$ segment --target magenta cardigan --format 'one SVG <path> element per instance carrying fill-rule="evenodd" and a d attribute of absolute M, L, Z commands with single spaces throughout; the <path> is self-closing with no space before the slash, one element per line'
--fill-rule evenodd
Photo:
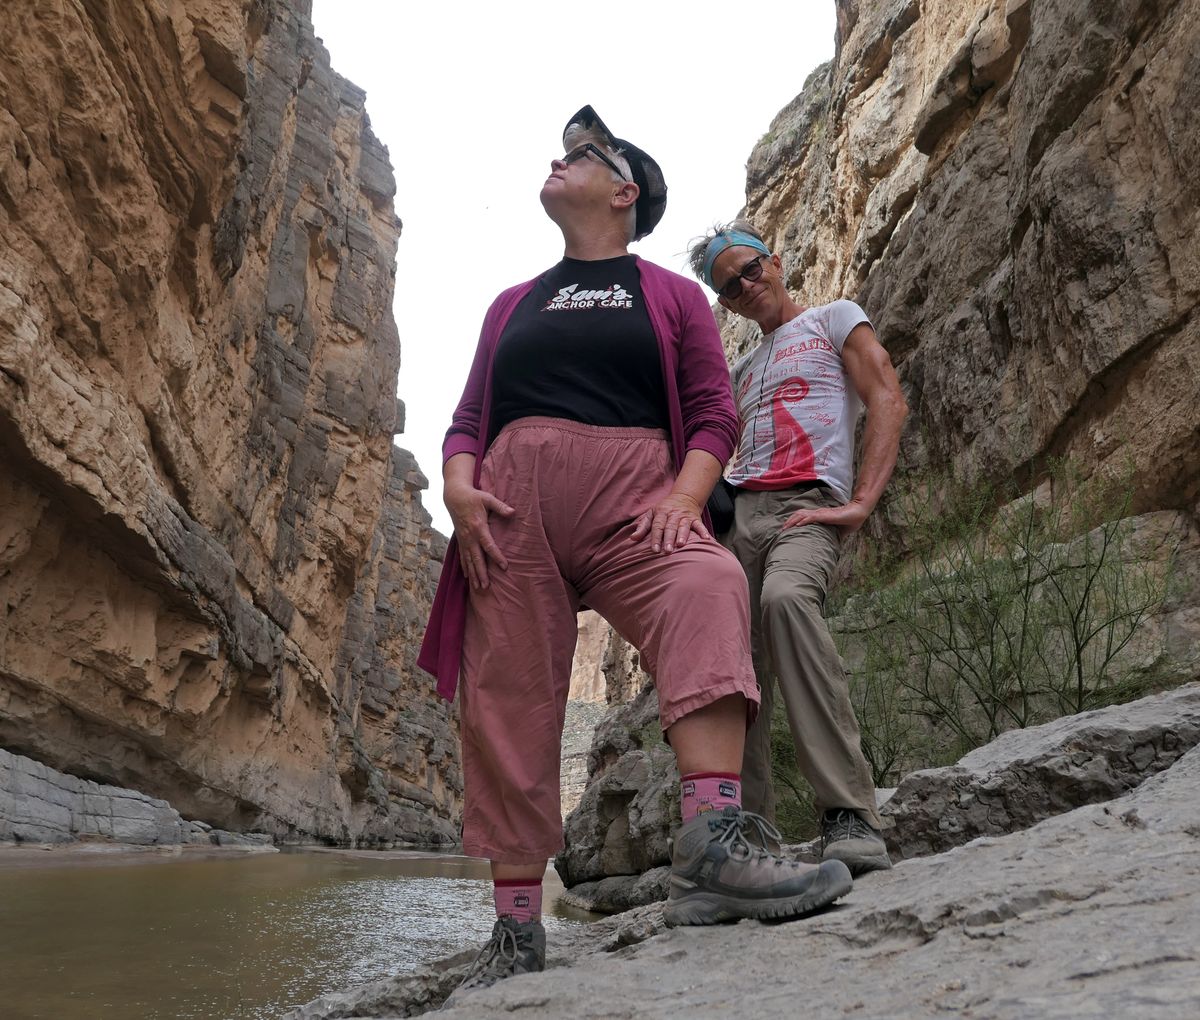
<path fill-rule="evenodd" d="M 706 450 L 725 465 L 732 453 L 739 430 L 727 363 L 711 308 L 701 288 L 690 280 L 638 258 L 637 264 L 648 315 L 659 345 L 669 415 L 670 437 L 676 471 L 688 450 Z M 501 334 L 515 308 L 534 286 L 536 278 L 502 292 L 486 313 L 471 370 L 443 446 L 443 462 L 464 451 L 475 455 L 474 484 L 478 486 L 484 456 L 494 436 L 490 434 L 493 359 Z M 457 688 L 470 585 L 459 562 L 456 538 L 452 537 L 447 547 L 432 610 L 417 664 L 438 679 L 437 693 L 451 701 Z"/>

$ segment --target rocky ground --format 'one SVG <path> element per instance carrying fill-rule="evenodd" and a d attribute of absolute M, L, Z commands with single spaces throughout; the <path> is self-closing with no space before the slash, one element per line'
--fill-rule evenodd
<path fill-rule="evenodd" d="M 961 1016 L 984 1020 L 1030 1018 L 1194 1018 L 1200 1014 L 1200 754 L 1191 733 L 1200 686 L 1193 685 L 1123 708 L 1091 713 L 1001 738 L 952 769 L 931 770 L 902 784 L 888 810 L 901 828 L 925 815 L 909 814 L 914 803 L 948 805 L 977 788 L 1005 786 L 1043 804 L 1048 790 L 1060 799 L 1036 825 L 1009 811 L 1008 824 L 1031 826 L 1001 836 L 983 836 L 936 854 L 902 861 L 890 872 L 865 876 L 839 905 L 819 916 L 796 922 L 666 930 L 659 905 L 641 906 L 583 929 L 550 948 L 549 970 L 474 993 L 440 1016 L 481 1017 L 516 1011 L 532 1017 L 728 1016 L 732 1011 L 763 1017 L 791 1017 L 801 1010 L 863 1018 Z M 471 955 L 462 954 L 415 975 L 393 977 L 347 993 L 324 997 L 290 1014 L 293 1020 L 413 1016 L 438 1006 L 456 984 Z M 1138 786 L 1113 763 L 1140 760 L 1146 777 Z M 1073 775 L 1075 796 L 1099 801 L 1069 810 L 1063 803 Z M 1120 753 L 1103 751 L 1105 733 Z"/>

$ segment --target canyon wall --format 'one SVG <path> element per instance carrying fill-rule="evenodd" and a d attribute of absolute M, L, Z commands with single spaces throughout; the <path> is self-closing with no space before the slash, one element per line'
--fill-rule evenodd
<path fill-rule="evenodd" d="M 912 410 L 902 444 L 900 476 L 944 470 L 965 478 L 1014 474 L 1034 486 L 1052 457 L 1071 456 L 1090 470 L 1134 473 L 1136 512 L 1177 508 L 1194 517 L 1200 486 L 1200 438 L 1195 407 L 1200 390 L 1200 262 L 1200 180 L 1193 171 L 1200 151 L 1200 8 L 1175 0 L 838 0 L 837 56 L 809 78 L 801 95 L 778 115 L 748 161 L 747 212 L 784 257 L 790 285 L 806 304 L 848 297 L 866 306 L 900 373 Z M 756 330 L 727 316 L 726 335 L 732 353 L 753 341 Z M 886 506 L 871 527 L 886 528 Z"/>
<path fill-rule="evenodd" d="M 363 92 L 331 70 L 302 0 L 41 0 L 5 6 L 0 14 L 0 746 L 74 775 L 163 797 L 186 817 L 224 828 L 348 842 L 449 840 L 455 834 L 461 789 L 452 711 L 434 698 L 412 660 L 444 547 L 419 501 L 426 481 L 410 455 L 392 445 L 404 413 L 394 394 L 400 350 L 391 308 L 399 223 L 388 153 L 371 132 Z"/>

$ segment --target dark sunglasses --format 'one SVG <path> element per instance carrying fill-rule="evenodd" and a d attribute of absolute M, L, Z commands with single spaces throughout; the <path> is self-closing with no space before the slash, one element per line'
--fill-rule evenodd
<path fill-rule="evenodd" d="M 610 168 L 624 181 L 628 180 L 618 166 L 597 147 L 590 143 L 585 143 L 561 158 L 563 163 L 570 164 L 591 153 Z"/>
<path fill-rule="evenodd" d="M 734 300 L 741 295 L 743 288 L 742 280 L 753 282 L 759 279 L 764 272 L 761 260 L 770 257 L 760 254 L 744 266 L 740 272 L 720 287 L 717 291 L 718 295 L 728 300 Z"/>

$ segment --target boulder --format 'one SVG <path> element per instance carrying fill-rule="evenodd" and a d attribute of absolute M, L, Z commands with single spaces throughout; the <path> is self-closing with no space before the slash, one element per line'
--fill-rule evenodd
<path fill-rule="evenodd" d="M 657 691 L 649 685 L 631 702 L 610 711 L 596 729 L 588 761 L 588 783 L 579 804 L 564 822 L 565 847 L 555 860 L 555 867 L 567 886 L 614 876 L 638 874 L 669 862 L 668 840 L 679 819 L 678 775 L 673 752 L 663 740 L 658 718 Z"/>
<path fill-rule="evenodd" d="M 561 901 L 573 907 L 597 913 L 614 914 L 665 900 L 669 891 L 670 866 L 662 865 L 639 875 L 625 875 L 609 877 L 572 886 L 560 896 Z"/>
<path fill-rule="evenodd" d="M 943 851 L 981 836 L 994 836 L 1027 828 L 1044 819 L 1087 804 L 1109 801 L 1169 767 L 1200 742 L 1200 683 L 1196 683 L 1136 701 L 1063 718 L 1047 724 L 1009 732 L 968 754 L 953 766 L 916 772 L 906 776 L 881 811 L 890 852 L 896 857 L 907 858 Z"/>

